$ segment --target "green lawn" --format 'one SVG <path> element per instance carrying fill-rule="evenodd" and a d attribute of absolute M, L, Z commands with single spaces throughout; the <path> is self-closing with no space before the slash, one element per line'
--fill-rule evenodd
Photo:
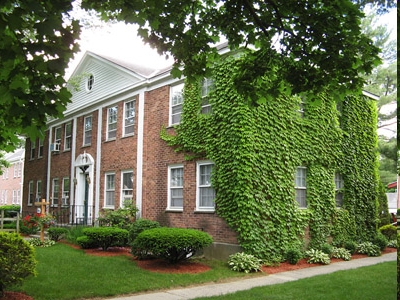
<path fill-rule="evenodd" d="M 37 268 L 38 276 L 29 278 L 24 281 L 22 286 L 15 287 L 14 290 L 25 292 L 36 300 L 50 300 L 77 299 L 99 297 L 103 297 L 176 287 L 180 287 L 209 282 L 222 281 L 227 278 L 259 276 L 259 274 L 249 275 L 232 271 L 224 263 L 213 260 L 202 260 L 202 262 L 210 265 L 212 270 L 199 274 L 167 274 L 150 272 L 138 268 L 135 261 L 130 257 L 125 256 L 105 257 L 94 256 L 85 254 L 83 250 L 77 250 L 59 242 L 54 246 L 47 248 L 36 248 Z"/>
<path fill-rule="evenodd" d="M 397 296 L 397 291 L 396 262 L 393 261 L 346 271 L 340 271 L 330 274 L 317 276 L 287 283 L 255 288 L 247 291 L 241 291 L 236 293 L 223 296 L 199 298 L 197 300 L 212 299 L 225 300 L 223 299 L 236 300 L 240 300 L 244 299 L 249 300 L 257 300 L 261 299 L 266 300 L 290 300 L 294 299 L 309 300 L 394 300 Z"/>

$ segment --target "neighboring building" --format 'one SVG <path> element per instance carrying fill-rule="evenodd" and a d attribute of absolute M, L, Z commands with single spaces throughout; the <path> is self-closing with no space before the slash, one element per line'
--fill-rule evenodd
<path fill-rule="evenodd" d="M 13 204 L 18 205 L 22 204 L 23 178 L 24 172 L 24 167 L 25 149 L 18 149 L 12 153 L 7 153 L 3 158 L 10 164 L 8 168 L 3 167 L 2 172 L 0 179 L 0 206 L 5 205 L 11 205 Z"/>
<path fill-rule="evenodd" d="M 63 119 L 49 119 L 45 140 L 32 141 L 27 138 L 26 145 L 23 209 L 24 213 L 36 212 L 35 200 L 45 199 L 50 202 L 49 211 L 58 217 L 58 222 L 72 224 L 95 224 L 102 210 L 115 209 L 123 206 L 124 201 L 132 200 L 139 210 L 138 217 L 159 221 L 164 226 L 202 229 L 212 235 L 215 243 L 230 252 L 238 251 L 238 233 L 221 217 L 217 215 L 214 199 L 216 195 L 210 179 L 215 166 L 213 161 L 204 157 L 192 160 L 185 159 L 185 154 L 177 152 L 159 137 L 164 126 L 169 134 L 174 134 L 174 125 L 179 124 L 182 116 L 184 79 L 173 79 L 168 70 L 151 70 L 114 59 L 87 52 L 72 75 L 72 81 L 79 81 L 79 89 L 72 89 L 72 102 L 68 104 Z M 310 165 L 309 170 L 306 164 L 288 165 L 286 170 L 292 179 L 280 192 L 289 197 L 291 206 L 295 204 L 302 208 L 308 208 L 309 197 L 318 198 L 317 194 L 320 188 L 323 193 L 320 201 L 329 201 L 329 219 L 336 207 L 341 207 L 346 198 L 342 191 L 346 189 L 346 181 L 354 181 L 350 174 L 335 173 L 327 154 L 334 145 L 316 145 L 316 151 L 321 151 L 321 157 L 303 158 L 310 159 L 319 166 Z M 202 84 L 202 114 L 212 110 L 206 99 L 212 84 L 212 80 L 204 80 Z M 330 123 L 324 131 L 336 130 L 336 137 L 341 135 L 338 121 Z M 301 103 L 300 108 L 290 113 L 293 118 L 305 118 Z M 289 207 L 282 215 L 289 214 L 283 223 L 287 223 L 287 232 L 292 231 Z M 265 181 L 278 182 L 280 174 L 266 174 Z M 307 139 L 316 142 L 330 142 L 335 139 L 325 139 L 322 135 Z M 275 161 L 284 159 L 292 154 L 277 152 Z M 374 189 L 375 180 L 373 176 L 365 189 Z M 325 164 L 329 167 L 326 172 L 319 171 Z M 323 222 L 328 223 L 328 217 L 322 217 Z M 337 110 L 333 104 L 328 109 Z M 270 191 L 277 188 L 272 183 Z M 357 136 L 347 140 L 351 143 Z M 356 201 L 365 201 L 362 196 Z M 278 127 L 274 132 L 285 129 Z M 320 184 L 318 189 L 311 185 Z M 363 175 L 356 178 L 363 181 Z M 350 169 L 346 164 L 342 169 Z M 270 144 L 279 144 L 277 140 Z M 366 161 L 360 158 L 360 164 Z M 291 183 L 293 189 L 287 189 Z M 308 122 L 304 128 L 310 127 Z M 231 180 L 235 180 L 233 172 Z"/>

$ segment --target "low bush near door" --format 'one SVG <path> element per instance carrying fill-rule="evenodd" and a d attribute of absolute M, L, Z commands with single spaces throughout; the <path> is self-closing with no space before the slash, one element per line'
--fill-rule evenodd
<path fill-rule="evenodd" d="M 91 228 L 86 228 L 81 231 L 88 239 L 84 238 L 85 248 L 89 244 L 95 247 L 101 247 L 105 252 L 109 247 L 116 246 L 125 246 L 127 242 L 128 234 L 128 230 L 122 229 L 115 227 L 95 227 Z M 77 241 L 78 243 L 82 242 L 82 238 L 78 238 Z"/>

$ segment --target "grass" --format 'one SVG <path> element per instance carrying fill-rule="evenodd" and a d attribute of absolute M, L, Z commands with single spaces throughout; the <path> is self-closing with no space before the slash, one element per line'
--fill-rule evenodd
<path fill-rule="evenodd" d="M 166 289 L 174 287 L 181 287 L 209 282 L 215 282 L 234 277 L 250 277 L 259 275 L 248 275 L 232 271 L 222 262 L 214 260 L 201 261 L 211 266 L 213 270 L 198 274 L 167 274 L 150 272 L 139 268 L 131 257 L 124 256 L 106 257 L 100 257 L 85 254 L 83 250 L 74 249 L 64 244 L 58 243 L 50 248 L 36 248 L 36 258 L 38 262 L 37 271 L 39 276 L 26 279 L 21 286 L 16 287 L 12 290 L 25 292 L 36 300 L 53 300 L 76 299 L 112 296 L 153 290 Z"/>
<path fill-rule="evenodd" d="M 335 272 L 331 274 L 317 276 L 287 283 L 255 288 L 246 291 L 242 291 L 232 294 L 221 296 L 200 298 L 196 298 L 197 300 L 212 299 L 222 300 L 226 299 L 233 300 L 251 299 L 278 300 L 290 300 L 294 299 L 309 300 L 356 300 L 360 299 L 365 300 L 392 300 L 397 298 L 396 262 L 394 261 L 356 269 Z"/>

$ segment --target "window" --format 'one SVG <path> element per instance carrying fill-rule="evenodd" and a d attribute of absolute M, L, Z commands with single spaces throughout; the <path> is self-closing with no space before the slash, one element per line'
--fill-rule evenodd
<path fill-rule="evenodd" d="M 12 198 L 12 204 L 18 204 L 19 202 L 19 192 L 21 191 L 17 190 L 13 190 L 12 193 L 13 191 Z"/>
<path fill-rule="evenodd" d="M 111 207 L 113 208 L 115 204 L 115 174 L 106 174 L 106 186 L 105 205 L 107 207 Z"/>
<path fill-rule="evenodd" d="M 14 178 L 19 177 L 21 177 L 21 173 L 22 163 L 20 162 L 18 162 L 14 164 Z"/>
<path fill-rule="evenodd" d="M 40 139 L 39 138 L 39 143 L 38 154 L 38 158 L 44 157 L 43 156 L 44 144 L 44 140 Z"/>
<path fill-rule="evenodd" d="M 93 74 L 90 74 L 87 79 L 86 84 L 86 91 L 89 92 L 93 89 L 94 83 L 94 78 Z"/>
<path fill-rule="evenodd" d="M 30 154 L 30 158 L 31 160 L 35 158 L 35 155 L 36 151 L 35 153 L 36 145 L 36 140 L 32 140 L 34 141 L 31 140 L 31 144 Z"/>
<path fill-rule="evenodd" d="M 64 177 L 66 178 L 63 178 L 62 187 L 62 206 L 67 206 L 69 205 L 69 201 L 70 185 L 70 181 L 68 177 Z"/>
<path fill-rule="evenodd" d="M 133 198 L 133 172 L 131 171 L 126 171 L 122 172 L 122 185 L 121 202 L 121 206 L 122 208 L 127 200 L 132 200 Z"/>
<path fill-rule="evenodd" d="M 178 166 L 170 166 L 169 168 L 168 179 L 168 190 L 169 188 L 168 197 L 168 209 L 183 209 L 183 176 L 184 172 L 182 164 Z"/>
<path fill-rule="evenodd" d="M 307 207 L 306 200 L 306 173 L 307 169 L 304 167 L 298 167 L 296 171 L 295 180 L 295 182 L 296 200 L 301 208 L 305 208 Z"/>
<path fill-rule="evenodd" d="M 59 180 L 58 178 L 54 178 L 53 180 L 52 189 L 52 205 L 54 206 L 58 206 L 58 202 L 59 184 Z"/>
<path fill-rule="evenodd" d="M 211 79 L 205 78 L 202 82 L 202 86 L 201 91 L 202 101 L 201 106 L 202 104 L 201 113 L 206 114 L 208 114 L 212 112 L 211 106 L 209 103 L 209 94 L 214 88 L 214 81 Z"/>
<path fill-rule="evenodd" d="M 170 105 L 171 105 L 170 112 L 170 125 L 178 124 L 180 123 L 183 104 L 184 99 L 183 98 L 183 89 L 184 85 L 183 83 L 172 87 L 170 92 L 171 94 Z"/>
<path fill-rule="evenodd" d="M 34 196 L 33 191 L 33 181 L 29 181 L 28 188 L 28 206 L 31 206 L 33 203 Z"/>
<path fill-rule="evenodd" d="M 92 136 L 92 116 L 89 116 L 84 118 L 84 145 L 89 145 L 91 144 Z"/>
<path fill-rule="evenodd" d="M 41 181 L 37 181 L 36 194 L 36 201 L 41 201 L 41 197 L 42 183 Z"/>
<path fill-rule="evenodd" d="M 72 125 L 71 123 L 67 123 L 65 126 L 65 130 L 64 145 L 64 150 L 69 150 L 71 149 L 72 137 Z"/>
<path fill-rule="evenodd" d="M 0 204 L 5 204 L 6 202 L 6 190 L 2 190 L 1 193 Z"/>
<path fill-rule="evenodd" d="M 117 114 L 118 110 L 117 106 L 113 106 L 113 107 L 108 108 L 108 112 L 107 133 L 107 139 L 112 139 L 116 137 L 117 125 Z"/>
<path fill-rule="evenodd" d="M 215 207 L 215 201 L 214 203 L 215 195 L 215 191 L 211 184 L 212 171 L 214 167 L 214 164 L 210 162 L 199 162 L 197 165 L 197 210 L 205 210 L 214 211 Z"/>
<path fill-rule="evenodd" d="M 135 113 L 135 101 L 130 101 L 125 103 L 125 110 L 124 129 L 124 136 L 129 135 L 134 133 Z"/>
<path fill-rule="evenodd" d="M 300 98 L 299 108 L 298 112 L 299 114 L 302 118 L 304 117 L 305 107 L 305 98 L 306 97 L 302 96 Z"/>
<path fill-rule="evenodd" d="M 55 131 L 54 142 L 56 144 L 61 144 L 61 127 L 57 127 L 56 129 L 55 127 Z"/>
<path fill-rule="evenodd" d="M 343 204 L 343 195 L 344 181 L 342 175 L 339 173 L 335 173 L 334 182 L 335 180 L 335 197 L 336 205 L 337 207 L 341 207 Z"/>
<path fill-rule="evenodd" d="M 7 179 L 8 177 L 8 168 L 3 168 L 2 171 L 3 171 L 2 176 L 3 179 Z"/>

